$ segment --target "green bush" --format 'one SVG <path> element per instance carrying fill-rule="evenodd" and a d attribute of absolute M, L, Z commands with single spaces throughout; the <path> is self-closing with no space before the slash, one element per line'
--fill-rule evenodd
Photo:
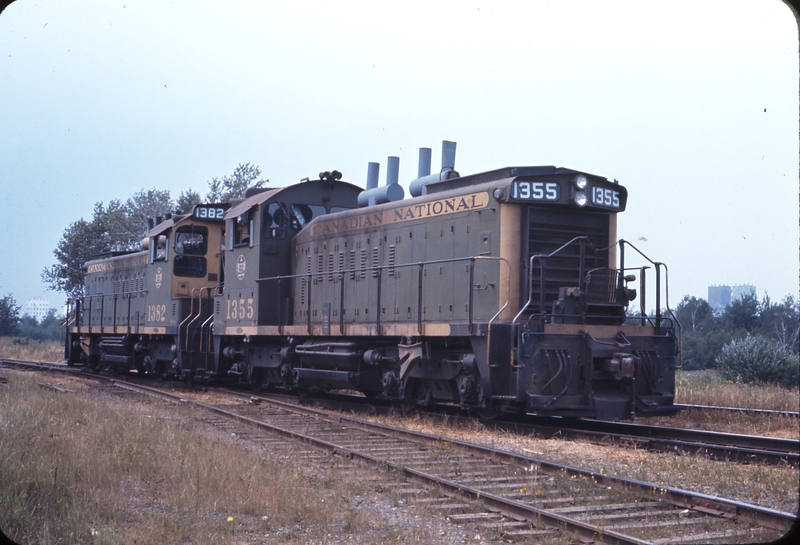
<path fill-rule="evenodd" d="M 723 347 L 715 361 L 719 370 L 725 377 L 738 383 L 748 383 L 759 382 L 779 384 L 786 387 L 797 386 L 800 378 L 800 357 L 793 353 L 782 344 L 760 336 L 748 336 L 741 339 L 735 339 Z"/>

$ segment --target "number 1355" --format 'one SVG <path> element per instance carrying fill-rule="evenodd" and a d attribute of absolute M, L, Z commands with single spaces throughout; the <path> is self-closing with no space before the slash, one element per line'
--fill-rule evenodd
<path fill-rule="evenodd" d="M 249 298 L 247 299 L 231 299 L 227 300 L 227 306 L 226 319 L 234 320 L 241 319 L 252 319 L 254 315 L 253 302 L 253 298 Z"/>
<path fill-rule="evenodd" d="M 598 205 L 619 208 L 620 204 L 619 197 L 619 192 L 610 189 L 597 186 L 593 188 L 592 195 L 592 203 Z"/>

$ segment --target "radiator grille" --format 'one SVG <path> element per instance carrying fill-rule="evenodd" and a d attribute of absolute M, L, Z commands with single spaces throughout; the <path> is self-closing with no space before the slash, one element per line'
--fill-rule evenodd
<path fill-rule="evenodd" d="M 575 237 L 588 236 L 590 241 L 585 244 L 582 270 L 584 275 L 592 269 L 608 267 L 609 215 L 572 209 L 561 210 L 533 207 L 528 207 L 526 252 L 524 265 L 526 273 L 530 263 L 530 256 L 537 254 L 550 254 Z M 543 288 L 545 295 L 545 310 L 551 310 L 553 301 L 557 300 L 560 287 L 576 287 L 580 286 L 581 256 L 580 245 L 577 241 L 546 261 L 544 287 L 540 283 L 541 265 L 538 259 L 533 266 L 533 295 L 531 303 L 527 310 L 531 312 L 540 312 L 540 295 Z M 522 279 L 522 305 L 527 299 L 528 291 L 527 274 Z"/>

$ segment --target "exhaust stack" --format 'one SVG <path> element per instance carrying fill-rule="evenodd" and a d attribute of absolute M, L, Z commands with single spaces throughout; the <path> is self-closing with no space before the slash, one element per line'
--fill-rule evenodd
<path fill-rule="evenodd" d="M 405 193 L 404 189 L 399 184 L 399 157 L 391 156 L 387 160 L 387 168 L 386 185 L 378 187 L 379 167 L 379 163 L 368 163 L 367 188 L 358 195 L 358 204 L 363 207 L 403 200 Z"/>
<path fill-rule="evenodd" d="M 426 186 L 431 183 L 442 181 L 460 176 L 454 169 L 456 148 L 456 142 L 445 141 L 442 142 L 442 163 L 440 172 L 437 174 L 430 174 L 431 152 L 430 148 L 420 148 L 418 173 L 418 177 L 409 184 L 409 191 L 412 197 L 417 197 L 427 194 Z"/>

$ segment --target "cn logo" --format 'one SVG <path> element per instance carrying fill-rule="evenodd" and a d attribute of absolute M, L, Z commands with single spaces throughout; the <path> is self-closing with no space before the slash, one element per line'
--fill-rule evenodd
<path fill-rule="evenodd" d="M 241 280 L 244 278 L 246 269 L 246 261 L 244 255 L 240 255 L 237 260 L 236 270 L 238 279 Z"/>

